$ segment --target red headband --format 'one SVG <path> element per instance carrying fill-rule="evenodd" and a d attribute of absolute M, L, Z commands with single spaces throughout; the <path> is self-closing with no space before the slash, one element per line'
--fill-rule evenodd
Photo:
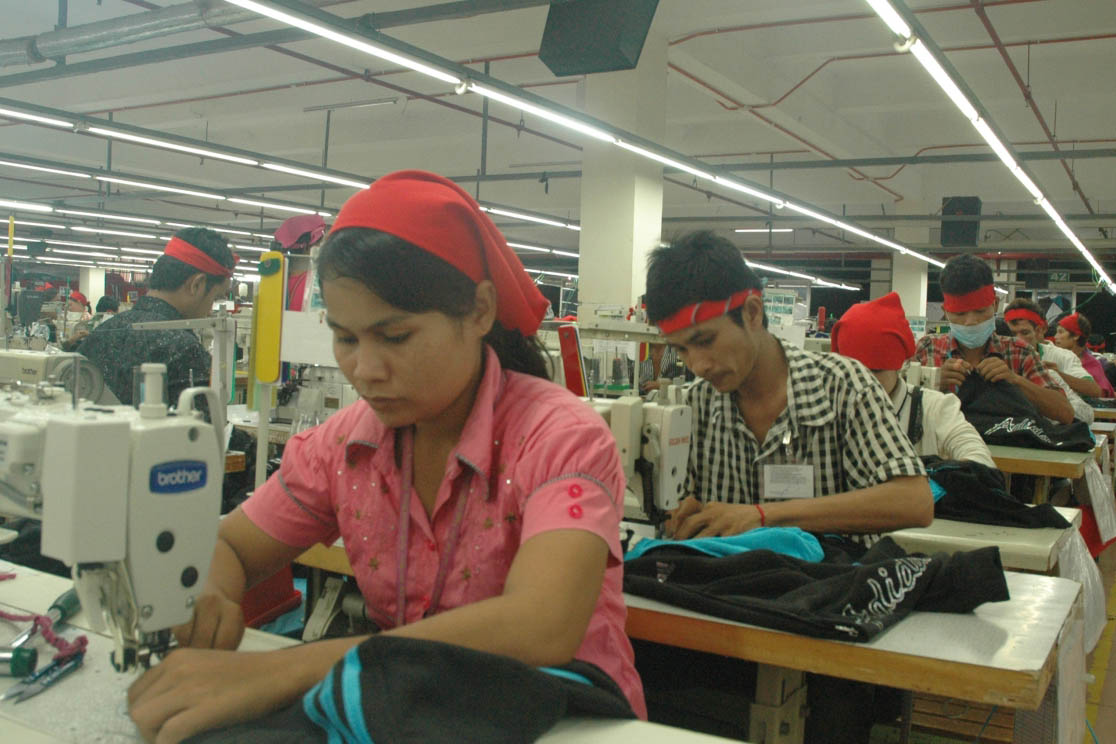
<path fill-rule="evenodd" d="M 942 306 L 944 310 L 954 313 L 961 313 L 984 308 L 996 304 L 995 291 L 993 285 L 987 285 L 971 292 L 961 295 L 948 294 L 943 292 L 944 300 Z"/>
<path fill-rule="evenodd" d="M 1031 310 L 1024 308 L 1014 308 L 1005 312 L 1005 321 L 1022 320 L 1027 320 L 1033 323 L 1036 329 L 1047 325 L 1046 321 L 1038 314 Z"/>
<path fill-rule="evenodd" d="M 233 276 L 233 269 L 224 266 L 207 254 L 183 239 L 178 237 L 172 237 L 164 250 L 164 254 L 183 262 L 207 274 L 229 278 Z M 238 261 L 238 257 L 233 256 L 234 267 Z"/>
<path fill-rule="evenodd" d="M 375 229 L 396 236 L 449 263 L 476 283 L 489 278 L 495 286 L 498 300 L 498 319 L 503 326 L 531 337 L 536 333 L 549 304 L 524 269 L 520 260 L 508 246 L 504 237 L 468 193 L 451 181 L 435 174 L 415 169 L 388 174 L 348 199 L 340 211 L 330 233 L 352 227 Z"/>
<path fill-rule="evenodd" d="M 1061 326 L 1072 333 L 1076 337 L 1080 337 L 1084 335 L 1078 320 L 1079 316 L 1078 312 L 1062 318 L 1059 324 Z"/>
<path fill-rule="evenodd" d="M 726 299 L 708 300 L 685 306 L 672 315 L 658 322 L 658 326 L 662 334 L 668 335 L 686 328 L 726 314 L 732 310 L 742 305 L 749 296 L 762 296 L 762 291 L 757 289 L 748 289 L 733 294 Z"/>
<path fill-rule="evenodd" d="M 79 303 L 84 306 L 89 304 L 87 299 L 81 292 L 76 290 L 72 290 L 69 295 L 69 299 L 73 300 Z"/>

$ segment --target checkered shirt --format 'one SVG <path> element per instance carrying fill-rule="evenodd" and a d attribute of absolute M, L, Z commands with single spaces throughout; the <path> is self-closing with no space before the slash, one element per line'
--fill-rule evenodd
<path fill-rule="evenodd" d="M 985 346 L 985 356 L 998 356 L 1004 360 L 1012 371 L 1038 386 L 1058 390 L 1062 390 L 1044 365 L 1035 349 L 1028 344 L 1015 338 L 993 334 Z M 928 334 L 918 341 L 913 359 L 925 366 L 940 367 L 948 359 L 954 356 L 960 356 L 961 348 L 951 334 Z"/>

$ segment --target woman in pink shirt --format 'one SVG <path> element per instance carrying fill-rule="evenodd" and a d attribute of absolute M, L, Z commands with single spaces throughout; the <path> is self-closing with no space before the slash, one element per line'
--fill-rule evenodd
<path fill-rule="evenodd" d="M 232 653 L 244 632 L 240 602 L 247 588 L 289 563 L 312 544 L 342 539 L 370 616 L 386 634 L 440 641 L 512 657 L 534 666 L 557 666 L 575 659 L 594 664 L 616 682 L 636 715 L 647 716 L 625 624 L 619 527 L 625 482 L 616 446 L 603 419 L 566 390 L 546 380 L 546 362 L 534 337 L 547 304 L 491 220 L 458 185 L 428 172 L 402 171 L 383 177 L 345 203 L 323 248 L 318 267 L 338 365 L 363 399 L 288 442 L 279 471 L 222 522 L 206 589 L 191 624 L 176 633 L 183 647 L 138 680 L 129 692 L 130 713 L 146 738 L 176 742 L 195 732 L 261 716 L 294 702 L 367 636 L 335 639 L 261 654 Z"/>

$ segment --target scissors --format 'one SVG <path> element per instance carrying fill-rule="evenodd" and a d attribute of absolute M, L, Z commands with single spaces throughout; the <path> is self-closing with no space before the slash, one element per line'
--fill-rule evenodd
<path fill-rule="evenodd" d="M 65 659 L 55 661 L 39 670 L 30 676 L 10 688 L 1 696 L 0 700 L 14 699 L 16 704 L 27 700 L 42 692 L 81 666 L 84 659 L 84 652 L 80 652 Z"/>

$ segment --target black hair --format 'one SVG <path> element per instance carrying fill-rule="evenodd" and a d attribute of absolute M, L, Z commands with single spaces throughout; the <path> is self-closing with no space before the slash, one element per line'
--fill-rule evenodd
<path fill-rule="evenodd" d="M 648 318 L 651 323 L 656 324 L 687 306 L 702 301 L 724 299 L 739 291 L 750 289 L 762 290 L 763 282 L 745 263 L 740 251 L 729 241 L 708 230 L 691 232 L 674 239 L 668 245 L 655 248 L 649 256 L 645 298 Z M 739 325 L 743 325 L 742 308 L 737 308 L 728 314 Z M 762 321 L 767 328 L 766 313 Z"/>
<path fill-rule="evenodd" d="M 1076 345 L 1080 347 L 1086 347 L 1089 338 L 1092 334 L 1092 325 L 1088 318 L 1078 311 L 1077 316 L 1078 324 L 1082 332 L 1081 335 L 1075 337 Z"/>
<path fill-rule="evenodd" d="M 477 284 L 448 262 L 394 235 L 373 229 L 352 227 L 330 234 L 320 253 L 317 266 L 320 283 L 341 278 L 351 278 L 361 283 L 378 297 L 394 307 L 412 313 L 436 311 L 451 318 L 461 318 L 473 310 Z M 517 330 L 507 329 L 497 320 L 483 341 L 492 346 L 505 369 L 549 379 L 548 366 L 544 351 L 535 336 L 525 337 Z"/>
<path fill-rule="evenodd" d="M 154 264 L 148 285 L 150 290 L 176 290 L 198 273 L 205 274 L 207 291 L 225 281 L 227 276 L 210 274 L 175 258 L 163 254 Z M 235 262 L 226 240 L 217 233 L 206 228 L 184 228 L 175 233 L 175 236 L 191 244 L 228 269 L 234 269 Z"/>
<path fill-rule="evenodd" d="M 942 293 L 956 295 L 963 295 L 995 283 L 991 268 L 982 260 L 974 256 L 966 254 L 961 254 L 949 259 L 939 275 L 939 283 Z"/>
<path fill-rule="evenodd" d="M 116 313 L 119 309 L 119 299 L 106 295 L 100 298 L 95 309 L 97 313 L 110 312 Z"/>

